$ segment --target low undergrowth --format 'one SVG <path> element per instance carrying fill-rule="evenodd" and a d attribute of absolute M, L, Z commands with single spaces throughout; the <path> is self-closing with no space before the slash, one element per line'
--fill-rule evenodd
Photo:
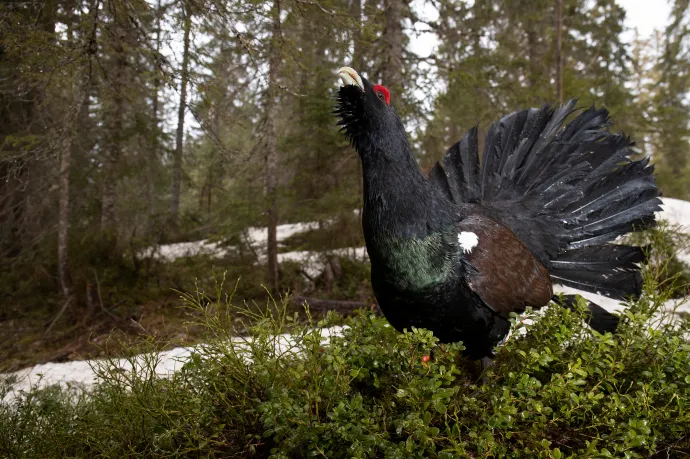
<path fill-rule="evenodd" d="M 380 317 L 367 310 L 347 319 L 331 314 L 305 324 L 288 313 L 287 302 L 253 312 L 232 307 L 232 295 L 224 296 L 222 286 L 209 297 L 200 292 L 182 296 L 186 304 L 214 338 L 197 348 L 183 369 L 168 378 L 156 378 L 157 354 L 151 353 L 130 372 L 123 372 L 112 360 L 95 364 L 103 382 L 88 393 L 56 387 L 10 396 L 0 406 L 0 457 L 266 457 L 277 458 L 332 457 L 438 458 L 465 457 L 690 457 L 690 323 L 659 313 L 665 297 L 651 284 L 642 300 L 628 305 L 616 334 L 599 335 L 583 325 L 582 312 L 551 308 L 531 326 L 516 318 L 516 333 L 497 353 L 496 363 L 485 376 L 488 384 L 482 384 L 476 364 L 461 357 L 462 344 L 439 345 L 431 332 L 416 329 L 398 334 Z M 251 322 L 251 339 L 234 337 L 235 314 L 243 314 L 243 323 Z M 4 397 L 11 388 L 5 380 L 0 393 Z M 151 347 L 131 351 L 132 363 L 136 354 Z"/>

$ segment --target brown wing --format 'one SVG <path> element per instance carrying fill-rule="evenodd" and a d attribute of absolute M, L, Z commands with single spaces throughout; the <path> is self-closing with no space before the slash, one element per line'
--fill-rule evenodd
<path fill-rule="evenodd" d="M 510 229 L 484 216 L 476 215 L 467 218 L 458 225 L 459 240 L 464 241 L 464 256 L 477 271 L 468 277 L 469 286 L 493 310 L 507 317 L 510 312 L 521 312 L 528 306 L 539 308 L 547 304 L 553 295 L 551 281 L 547 270 L 532 254 Z"/>

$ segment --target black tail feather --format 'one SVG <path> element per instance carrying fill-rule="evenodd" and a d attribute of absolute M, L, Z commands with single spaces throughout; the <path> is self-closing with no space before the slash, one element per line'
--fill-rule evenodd
<path fill-rule="evenodd" d="M 648 247 L 641 247 L 612 244 L 607 244 L 603 246 L 588 247 L 566 251 L 557 258 L 551 262 L 553 268 L 561 270 L 590 271 L 609 271 L 615 269 L 636 269 L 638 263 L 645 263 L 647 258 Z"/>
<path fill-rule="evenodd" d="M 447 152 L 443 159 L 443 169 L 447 178 L 453 198 L 454 202 L 474 202 L 479 199 L 480 195 L 479 180 L 479 166 L 477 132 L 477 128 L 475 127 L 467 132 L 460 141 L 451 147 Z"/>
<path fill-rule="evenodd" d="M 585 318 L 585 322 L 593 329 L 602 334 L 609 332 L 613 333 L 616 331 L 619 321 L 619 317 L 610 313 L 600 306 L 588 300 L 587 309 L 588 307 L 588 312 Z M 555 295 L 552 299 L 553 301 L 561 306 L 574 311 L 577 303 L 577 299 L 576 295 L 564 295 L 561 297 Z"/>
<path fill-rule="evenodd" d="M 567 272 L 556 270 L 551 270 L 551 278 L 554 283 L 563 285 L 585 291 L 597 293 L 615 299 L 623 300 L 630 297 L 635 298 L 640 296 L 643 285 L 642 277 L 639 271 L 616 271 L 605 274 L 601 272 L 584 271 L 580 272 L 575 271 Z"/>
<path fill-rule="evenodd" d="M 553 281 L 567 286 L 601 294 L 616 299 L 638 298 L 642 292 L 643 282 L 639 267 L 647 261 L 648 247 L 641 247 L 612 244 L 605 244 L 568 250 L 551 262 L 550 274 Z"/>
<path fill-rule="evenodd" d="M 443 158 L 443 168 L 438 164 L 430 177 L 455 203 L 479 203 L 487 215 L 509 227 L 549 271 L 554 282 L 620 299 L 639 295 L 642 283 L 639 264 L 645 261 L 639 248 L 611 245 L 618 236 L 652 227 L 655 223 L 654 212 L 661 210 L 660 193 L 655 184 L 652 166 L 648 159 L 632 160 L 634 143 L 626 135 L 610 133 L 607 129 L 611 124 L 607 109 L 592 107 L 579 113 L 568 125 L 564 126 L 565 120 L 575 113 L 576 101 L 572 100 L 556 108 L 530 109 L 508 115 L 492 125 L 487 132 L 481 165 L 479 164 L 476 129 L 470 130 Z"/>

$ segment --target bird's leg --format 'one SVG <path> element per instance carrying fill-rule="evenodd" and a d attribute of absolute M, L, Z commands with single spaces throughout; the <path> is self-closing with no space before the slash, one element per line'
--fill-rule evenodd
<path fill-rule="evenodd" d="M 481 385 L 488 386 L 490 381 L 486 374 L 487 369 L 495 364 L 494 363 L 491 357 L 484 357 L 480 359 L 480 364 L 481 368 L 480 373 L 477 378 L 481 377 Z M 478 396 L 481 392 L 481 388 L 477 389 L 477 390 L 470 394 L 470 397 L 474 397 Z M 476 376 L 476 362 L 473 366 L 473 372 Z M 480 382 L 476 378 L 475 381 Z M 468 385 L 471 383 L 465 383 Z"/>
<path fill-rule="evenodd" d="M 482 383 L 483 385 L 487 385 L 489 384 L 489 380 L 487 376 L 486 375 L 487 370 L 492 366 L 494 365 L 494 364 L 493 360 L 489 357 L 484 357 L 480 359 L 480 360 L 482 372 Z"/>

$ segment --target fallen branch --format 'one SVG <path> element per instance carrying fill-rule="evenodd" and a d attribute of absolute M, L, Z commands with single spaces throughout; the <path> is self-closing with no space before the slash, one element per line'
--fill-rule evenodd
<path fill-rule="evenodd" d="M 150 332 L 138 321 L 132 318 L 130 318 L 130 324 L 135 328 L 140 330 L 145 334 L 149 336 L 152 336 Z"/>
<path fill-rule="evenodd" d="M 70 295 L 64 302 L 62 307 L 56 316 L 50 323 L 44 333 L 42 338 L 45 338 L 51 330 L 57 321 L 58 321 L 65 311 L 67 307 L 71 302 L 72 300 L 72 296 Z"/>

